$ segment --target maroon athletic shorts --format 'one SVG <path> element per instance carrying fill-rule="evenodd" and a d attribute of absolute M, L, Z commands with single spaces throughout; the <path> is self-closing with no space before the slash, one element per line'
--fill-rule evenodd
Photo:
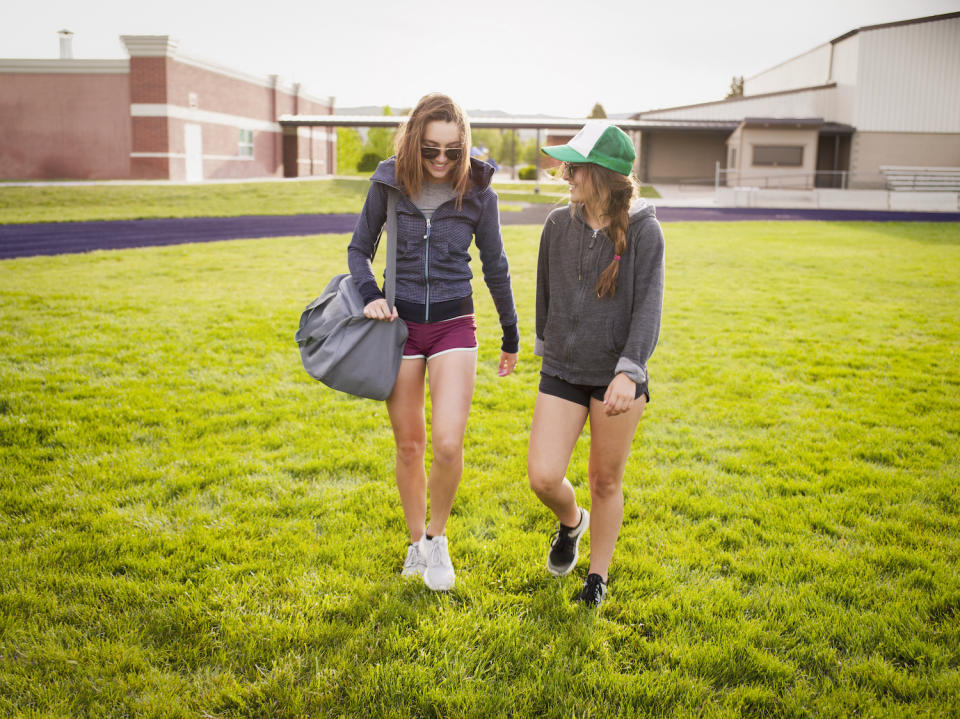
<path fill-rule="evenodd" d="M 475 315 L 470 314 L 439 322 L 425 324 L 407 321 L 408 337 L 403 354 L 404 359 L 419 358 L 430 359 L 441 354 L 456 351 L 475 351 L 478 346 L 476 335 L 476 324 Z"/>

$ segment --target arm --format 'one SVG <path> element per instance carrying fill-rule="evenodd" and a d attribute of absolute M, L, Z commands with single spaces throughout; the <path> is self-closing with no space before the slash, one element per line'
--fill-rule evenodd
<path fill-rule="evenodd" d="M 605 412 L 610 417 L 627 411 L 632 407 L 636 393 L 636 385 L 647 382 L 646 364 L 654 349 L 659 336 L 664 280 L 664 242 L 659 223 L 655 220 L 645 222 L 637 242 L 633 268 L 637 278 L 635 282 L 629 335 L 622 354 L 615 368 L 616 373 L 604 395 Z"/>
<path fill-rule="evenodd" d="M 615 368 L 615 372 L 624 374 L 635 383 L 647 382 L 646 363 L 653 352 L 659 337 L 662 309 L 664 282 L 664 239 L 659 223 L 655 220 L 644 221 L 637 240 L 633 268 L 637 278 L 634 284 L 633 306 L 628 337 L 622 354 Z"/>
<path fill-rule="evenodd" d="M 365 304 L 384 298 L 372 270 L 372 261 L 376 253 L 386 216 L 387 198 L 387 188 L 378 182 L 372 182 L 348 248 L 348 266 Z"/>
<path fill-rule="evenodd" d="M 534 355 L 542 357 L 544 353 L 543 347 L 545 326 L 549 307 L 549 251 L 548 228 L 550 224 L 549 219 L 543 229 L 541 235 L 538 256 L 536 291 L 536 306 Z"/>
<path fill-rule="evenodd" d="M 502 352 L 507 355 L 516 355 L 519 348 L 519 340 L 518 323 L 511 283 L 508 261 L 504 250 L 500 228 L 497 196 L 492 190 L 488 190 L 482 200 L 482 207 L 475 234 L 476 242 L 480 255 L 484 278 L 498 312 L 501 326 L 503 331 Z M 505 364 L 502 356 L 501 361 L 501 371 Z M 513 364 L 517 361 L 514 357 Z"/>

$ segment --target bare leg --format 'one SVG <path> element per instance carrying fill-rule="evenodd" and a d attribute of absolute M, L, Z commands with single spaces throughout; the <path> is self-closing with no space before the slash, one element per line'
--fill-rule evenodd
<path fill-rule="evenodd" d="M 587 418 L 588 410 L 582 405 L 539 392 L 536 399 L 528 453 L 528 475 L 531 488 L 542 502 L 553 511 L 561 523 L 572 528 L 580 522 L 580 514 L 573 487 L 564 476 L 573 451 Z"/>
<path fill-rule="evenodd" d="M 426 516 L 426 478 L 424 461 L 426 444 L 426 433 L 424 409 L 425 375 L 426 362 L 422 359 L 403 359 L 393 392 L 386 402 L 394 434 L 396 446 L 396 481 L 411 542 L 417 542 L 423 535 Z"/>
<path fill-rule="evenodd" d="M 428 368 L 432 408 L 431 423 L 431 432 L 433 459 L 429 475 L 430 509 L 430 522 L 426 532 L 431 536 L 438 536 L 444 533 L 463 471 L 463 450 L 465 430 L 475 383 L 477 356 L 476 351 L 452 351 L 429 359 Z"/>
<path fill-rule="evenodd" d="M 622 523 L 624 507 L 622 485 L 623 476 L 635 431 L 645 408 L 646 398 L 642 396 L 636 400 L 628 411 L 616 416 L 608 416 L 601 401 L 592 398 L 590 409 L 591 444 L 589 462 L 589 481 L 591 493 L 591 551 L 589 572 L 600 575 L 606 582 L 609 568 Z"/>

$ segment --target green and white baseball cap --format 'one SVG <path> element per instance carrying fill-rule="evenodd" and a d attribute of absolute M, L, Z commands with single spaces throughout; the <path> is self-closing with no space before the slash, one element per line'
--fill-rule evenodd
<path fill-rule="evenodd" d="M 580 131 L 565 145 L 542 147 L 541 151 L 551 157 L 562 162 L 575 163 L 592 163 L 624 175 L 630 175 L 636 155 L 632 141 L 622 130 L 607 121 L 588 121 Z"/>

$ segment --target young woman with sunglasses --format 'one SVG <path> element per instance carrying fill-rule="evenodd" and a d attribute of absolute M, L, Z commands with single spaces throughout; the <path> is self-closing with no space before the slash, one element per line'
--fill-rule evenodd
<path fill-rule="evenodd" d="M 547 218 L 541 237 L 537 274 L 535 354 L 542 356 L 541 379 L 535 405 L 528 456 L 528 472 L 531 488 L 560 521 L 547 553 L 547 570 L 558 577 L 570 573 L 577 564 L 579 543 L 586 529 L 591 526 L 590 566 L 582 590 L 574 599 L 592 608 L 601 605 L 606 592 L 609 568 L 623 519 L 623 477 L 633 438 L 649 396 L 646 364 L 659 337 L 664 275 L 664 239 L 653 208 L 637 197 L 637 185 L 631 174 L 635 153 L 630 137 L 611 124 L 589 122 L 567 145 L 542 148 L 547 155 L 562 161 L 563 175 L 570 185 L 570 206 L 556 209 Z M 565 475 L 575 445 L 588 419 L 590 427 L 589 482 L 590 512 L 578 506 L 574 490 Z"/>
<path fill-rule="evenodd" d="M 497 196 L 490 186 L 493 167 L 470 157 L 471 133 L 465 113 L 448 96 L 436 93 L 421 98 L 397 133 L 395 156 L 381 163 L 371 178 L 371 185 L 348 250 L 348 264 L 366 303 L 363 314 L 382 321 L 404 318 L 410 331 L 395 388 L 386 402 L 396 444 L 396 479 L 410 540 L 402 571 L 403 576 L 419 576 L 432 590 L 449 590 L 456 582 L 445 530 L 463 470 L 464 435 L 474 388 L 477 358 L 476 326 L 472 296 L 469 246 L 475 239 L 484 278 L 494 302 L 502 329 L 499 376 L 509 376 L 518 361 L 519 334 L 508 264 L 501 237 Z M 385 222 L 389 187 L 400 193 L 397 209 L 397 248 L 396 307 L 389 308 L 370 267 Z M 431 398 L 431 433 L 433 460 L 427 475 L 426 460 L 425 384 L 428 380 Z M 427 524 L 427 489 L 430 495 L 430 516 Z"/>

